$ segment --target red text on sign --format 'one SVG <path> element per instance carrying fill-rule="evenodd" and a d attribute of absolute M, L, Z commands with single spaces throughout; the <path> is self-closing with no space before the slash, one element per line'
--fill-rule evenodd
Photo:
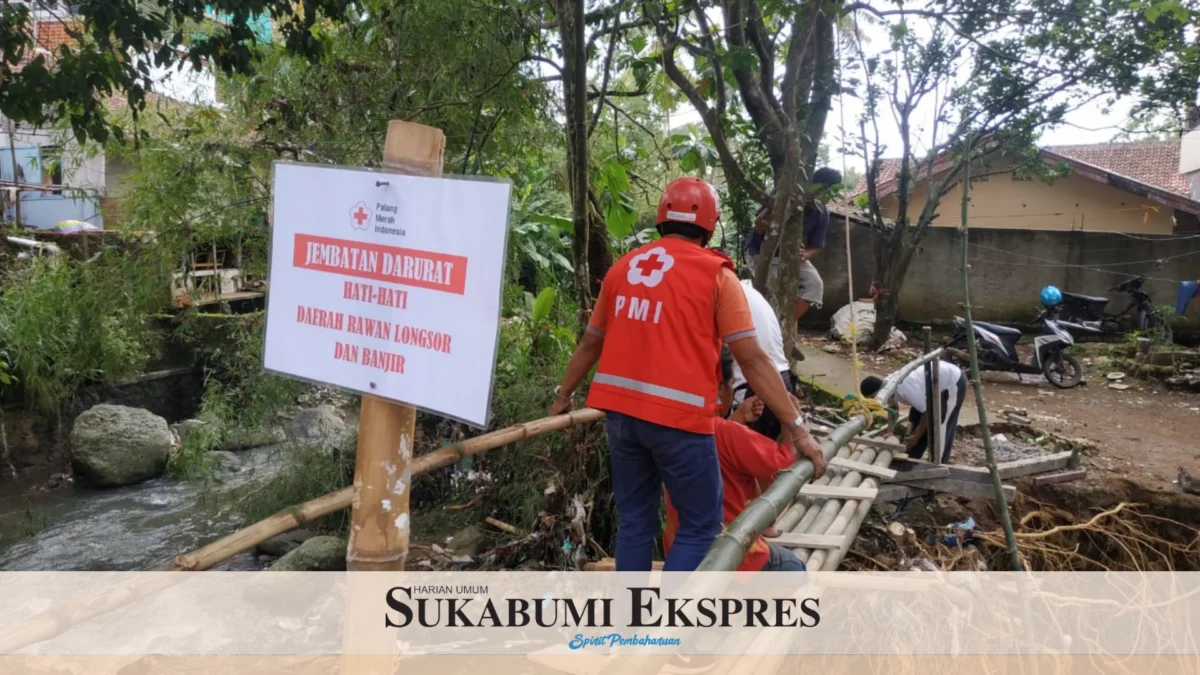
<path fill-rule="evenodd" d="M 467 257 L 303 234 L 295 234 L 292 263 L 295 267 L 435 290 L 460 295 L 465 293 Z"/>
<path fill-rule="evenodd" d="M 401 355 L 371 348 L 338 342 L 334 342 L 334 359 L 381 370 L 385 372 L 393 372 L 403 375 L 405 366 L 405 358 Z"/>

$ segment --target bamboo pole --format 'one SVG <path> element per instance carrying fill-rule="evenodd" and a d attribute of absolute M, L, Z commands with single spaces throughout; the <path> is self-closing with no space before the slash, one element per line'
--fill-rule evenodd
<path fill-rule="evenodd" d="M 926 411 L 927 427 L 926 437 L 931 456 L 931 462 L 936 465 L 941 463 L 942 447 L 942 432 L 941 424 L 942 418 L 940 388 L 940 361 L 936 356 L 929 364 L 929 398 Z M 932 336 L 931 327 L 926 326 L 923 328 L 926 352 L 932 352 Z"/>
<path fill-rule="evenodd" d="M 353 498 L 353 488 L 348 487 L 285 510 L 197 550 L 175 557 L 173 566 L 175 570 L 196 571 L 205 570 L 272 537 L 300 526 L 315 519 L 349 507 Z M 453 464 L 464 457 L 489 451 L 525 439 L 591 422 L 603 418 L 603 411 L 586 408 L 561 415 L 540 419 L 499 430 L 444 447 L 416 458 L 410 465 L 412 475 L 417 475 Z"/>
<path fill-rule="evenodd" d="M 29 645 L 49 639 L 82 622 L 138 599 L 150 596 L 185 580 L 186 575 L 170 574 L 139 574 L 132 579 L 107 588 L 87 598 L 53 607 L 19 623 L 5 628 L 0 634 L 0 654 L 11 654 Z"/>
<path fill-rule="evenodd" d="M 845 500 L 836 518 L 827 529 L 826 534 L 843 535 L 847 537 L 845 545 L 834 551 L 826 550 L 814 551 L 809 560 L 809 566 L 815 571 L 822 570 L 835 571 L 844 554 L 839 552 L 849 550 L 851 537 L 855 536 L 861 523 L 856 518 L 858 510 L 864 506 L 868 512 L 874 500 Z M 881 451 L 871 464 L 886 468 L 890 465 L 893 455 L 888 451 Z M 879 479 L 865 475 L 859 484 L 864 487 L 877 487 Z"/>
<path fill-rule="evenodd" d="M 979 372 L 977 347 L 972 318 L 969 275 L 969 225 L 970 161 L 964 166 L 963 191 L 961 212 L 961 276 L 965 322 L 970 368 L 970 377 L 974 391 L 979 419 L 979 428 L 984 447 L 987 466 L 991 477 L 998 511 L 1005 534 L 1010 561 L 1013 571 L 1023 571 L 1018 551 L 1007 503 L 1004 497 L 1002 481 L 997 466 L 988 425 L 987 415 Z"/>
<path fill-rule="evenodd" d="M 789 507 L 803 485 L 811 479 L 814 465 L 805 458 L 783 472 L 758 498 L 749 503 L 740 515 L 717 537 L 711 549 L 699 566 L 698 571 L 728 571 L 736 569 L 744 557 L 749 545 Z M 831 459 L 870 423 L 867 414 L 860 414 L 834 429 L 820 446 L 826 460 Z M 941 353 L 940 349 L 910 362 L 889 376 L 875 399 L 884 404 L 893 394 L 900 381 L 933 358 Z"/>
<path fill-rule="evenodd" d="M 810 513 L 813 517 L 801 523 L 797 530 L 802 533 L 823 534 L 836 517 L 841 507 L 840 499 L 827 499 L 821 505 L 821 509 L 810 509 Z M 861 475 L 856 472 L 847 472 L 831 484 L 841 487 L 857 487 L 861 481 Z M 869 461 L 874 458 L 875 453 L 873 449 L 868 448 L 855 452 L 850 459 L 854 461 Z M 800 559 L 807 564 L 812 551 L 808 549 L 798 549 L 794 551 Z M 851 475 L 858 476 L 855 480 Z"/>
<path fill-rule="evenodd" d="M 942 464 L 942 406 L 942 386 L 941 377 L 942 363 L 940 358 L 935 357 L 929 364 L 929 379 L 931 392 L 928 411 L 925 417 L 930 419 L 925 424 L 925 436 L 929 441 L 931 460 L 935 465 Z"/>
<path fill-rule="evenodd" d="M 819 515 L 824 504 L 824 500 L 798 496 L 797 501 L 806 501 L 808 508 L 801 518 L 790 531 L 798 533 L 808 532 Z M 820 478 L 812 482 L 813 485 L 830 485 L 834 479 L 840 480 L 842 477 L 830 471 Z M 862 452 L 853 451 L 848 447 L 842 447 L 836 456 L 844 456 L 851 459 L 857 459 Z"/>
<path fill-rule="evenodd" d="M 370 395 L 364 395 L 362 399 L 353 494 L 351 522 L 347 552 L 348 571 L 403 571 L 407 556 L 410 531 L 409 506 L 412 450 L 415 442 L 416 408 Z M 389 122 L 383 155 L 383 166 L 394 172 L 424 176 L 441 176 L 446 138 L 440 129 L 414 123 L 394 120 Z"/>

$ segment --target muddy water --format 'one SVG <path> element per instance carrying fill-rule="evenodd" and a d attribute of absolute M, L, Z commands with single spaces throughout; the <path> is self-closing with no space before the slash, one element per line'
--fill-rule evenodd
<path fill-rule="evenodd" d="M 206 483 L 160 478 L 123 488 L 106 490 L 74 489 L 36 496 L 0 491 L 0 570 L 86 571 L 137 570 L 150 568 L 235 531 L 243 522 L 236 510 L 236 499 L 259 482 L 279 472 L 287 456 L 273 448 L 262 448 L 239 453 L 237 470 L 221 469 Z M 219 569 L 258 569 L 252 553 L 245 553 L 224 563 Z"/>

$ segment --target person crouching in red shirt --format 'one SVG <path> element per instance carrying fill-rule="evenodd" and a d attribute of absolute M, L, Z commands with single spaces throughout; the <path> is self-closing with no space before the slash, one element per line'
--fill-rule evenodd
<path fill-rule="evenodd" d="M 718 402 L 715 435 L 720 473 L 723 483 L 723 518 L 726 525 L 732 522 L 760 492 L 759 484 L 766 485 L 774 480 L 778 472 L 789 467 L 798 459 L 791 444 L 770 439 L 746 426 L 762 414 L 763 406 L 755 397 L 749 398 L 727 419 L 733 398 L 733 356 L 727 347 L 721 351 L 721 381 L 718 388 Z M 804 563 L 790 550 L 776 544 L 770 544 L 759 536 L 751 545 L 738 571 L 771 571 L 802 572 L 806 570 Z M 664 535 L 664 552 L 670 550 L 678 525 L 677 515 L 667 493 L 666 505 L 667 517 Z"/>

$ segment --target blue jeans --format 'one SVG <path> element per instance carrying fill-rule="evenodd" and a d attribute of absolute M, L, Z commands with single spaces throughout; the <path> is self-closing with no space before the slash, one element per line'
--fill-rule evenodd
<path fill-rule="evenodd" d="M 619 521 L 617 536 L 616 571 L 650 571 L 653 541 L 661 530 L 659 514 L 664 483 L 679 517 L 679 527 L 664 566 L 665 571 L 694 571 L 709 550 L 723 523 L 722 486 L 714 436 L 683 431 L 659 425 L 614 412 L 607 412 L 606 431 L 612 471 L 612 484 Z"/>
<path fill-rule="evenodd" d="M 806 571 L 806 566 L 804 562 L 799 559 L 793 551 L 773 543 L 768 543 L 769 553 L 768 560 L 762 571 L 792 572 L 802 572 Z"/>

